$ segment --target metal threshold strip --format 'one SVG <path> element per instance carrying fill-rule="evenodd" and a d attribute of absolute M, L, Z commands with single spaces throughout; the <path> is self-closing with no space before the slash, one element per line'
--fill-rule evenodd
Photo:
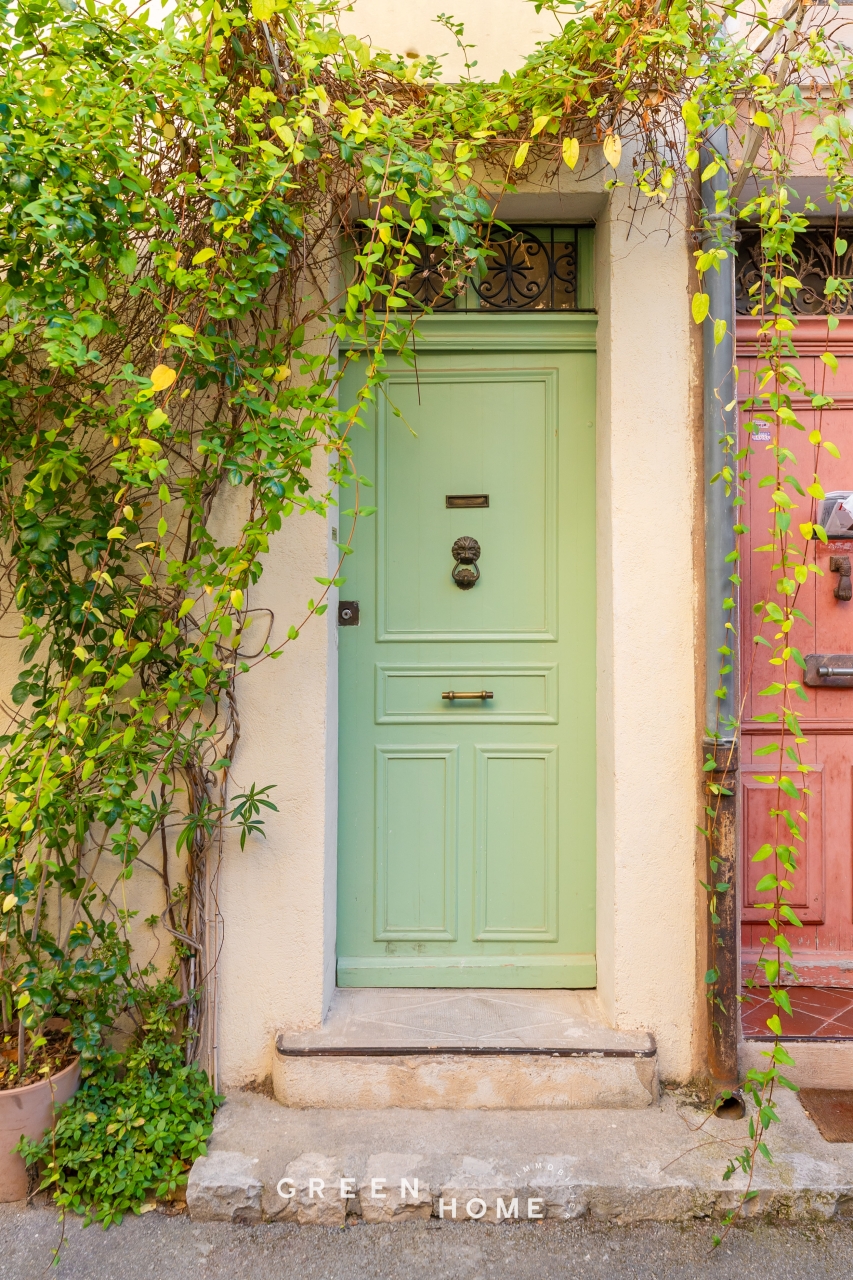
<path fill-rule="evenodd" d="M 512 1046 L 469 1046 L 436 1044 L 415 1046 L 346 1046 L 288 1047 L 276 1046 L 277 1053 L 283 1057 L 393 1057 L 444 1054 L 475 1056 L 524 1056 L 622 1058 L 654 1058 L 656 1054 L 656 1045 L 645 1049 L 591 1048 Z"/>

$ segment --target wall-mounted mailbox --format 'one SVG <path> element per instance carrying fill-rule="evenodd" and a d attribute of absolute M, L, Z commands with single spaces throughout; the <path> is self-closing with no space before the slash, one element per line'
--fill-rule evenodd
<path fill-rule="evenodd" d="M 822 501 L 819 511 L 818 523 L 825 529 L 828 539 L 853 539 L 853 490 L 829 492 Z"/>
<path fill-rule="evenodd" d="M 853 688 L 853 654 L 810 654 L 804 655 L 806 666 L 804 681 L 805 686 L 820 688 Z"/>

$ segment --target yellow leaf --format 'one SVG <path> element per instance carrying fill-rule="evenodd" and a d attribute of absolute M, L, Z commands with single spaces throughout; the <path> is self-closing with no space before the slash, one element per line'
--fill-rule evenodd
<path fill-rule="evenodd" d="M 14 893 L 10 893 L 5 898 L 3 902 L 2 911 L 5 913 L 14 908 L 17 904 L 17 898 Z"/>
<path fill-rule="evenodd" d="M 124 528 L 121 526 L 117 526 L 110 529 L 107 534 L 108 540 L 122 539 L 126 536 Z"/>
<path fill-rule="evenodd" d="M 97 1115 L 93 1112 L 89 1112 L 85 1114 L 85 1119 L 89 1124 L 93 1124 L 97 1122 Z"/>
<path fill-rule="evenodd" d="M 548 123 L 550 119 L 550 115 L 544 115 L 535 118 L 533 124 L 531 131 L 531 137 L 534 137 L 542 131 Z"/>
<path fill-rule="evenodd" d="M 216 255 L 213 249 L 209 247 L 205 247 L 196 253 L 192 259 L 192 265 L 200 265 Z"/>
<path fill-rule="evenodd" d="M 762 111 L 756 111 L 753 120 L 754 124 L 761 127 L 770 128 L 773 126 L 773 122 L 770 116 L 766 113 Z"/>
<path fill-rule="evenodd" d="M 577 139 L 568 137 L 563 139 L 562 150 L 563 160 L 570 169 L 574 169 L 579 157 L 579 143 Z"/>
<path fill-rule="evenodd" d="M 134 517 L 134 512 L 132 506 L 124 506 L 122 512 L 125 518 L 131 521 Z"/>
<path fill-rule="evenodd" d="M 617 168 L 620 161 L 622 148 L 621 139 L 617 134 L 609 134 L 605 136 L 603 143 L 603 150 L 604 156 L 607 161 L 614 169 Z"/>
<path fill-rule="evenodd" d="M 709 295 L 704 293 L 698 293 L 693 296 L 691 306 L 692 313 L 694 320 L 697 324 L 701 324 L 707 316 L 709 308 Z"/>
<path fill-rule="evenodd" d="M 164 364 L 159 364 L 154 368 L 149 376 L 152 384 L 152 389 L 155 393 L 164 390 L 173 384 L 176 378 L 176 374 L 175 370 Z"/>
<path fill-rule="evenodd" d="M 290 374 L 290 368 L 286 365 L 282 365 L 277 368 L 274 375 L 274 380 L 277 382 L 283 382 Z"/>
<path fill-rule="evenodd" d="M 513 163 L 516 168 L 521 167 L 526 159 L 530 145 L 529 141 L 525 141 L 520 144 L 515 154 Z"/>
<path fill-rule="evenodd" d="M 244 598 L 243 591 L 239 589 L 231 590 L 230 596 L 231 602 L 234 608 L 240 612 L 243 608 Z"/>
<path fill-rule="evenodd" d="M 283 6 L 276 0 L 252 0 L 252 13 L 255 18 L 260 21 L 269 21 L 277 10 Z"/>
<path fill-rule="evenodd" d="M 86 650 L 81 646 L 76 646 L 73 651 L 74 653 L 80 660 L 85 661 L 88 659 L 88 654 Z"/>

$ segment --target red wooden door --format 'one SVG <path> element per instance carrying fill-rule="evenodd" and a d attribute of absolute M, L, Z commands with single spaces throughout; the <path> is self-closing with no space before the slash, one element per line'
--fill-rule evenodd
<path fill-rule="evenodd" d="M 800 702 L 804 760 L 816 769 L 808 778 L 807 833 L 793 892 L 788 895 L 803 925 L 802 930 L 788 929 L 802 986 L 792 995 L 794 1018 L 782 1018 L 785 1035 L 853 1036 L 853 688 L 807 688 L 808 704 Z M 742 852 L 741 883 L 743 976 L 762 979 L 755 966 L 763 938 L 768 937 L 767 914 L 754 906 L 768 894 L 756 895 L 755 885 L 771 864 L 752 864 L 750 857 L 765 841 L 776 844 L 771 808 L 777 791 L 755 780 L 774 771 L 779 756 L 756 756 L 756 749 L 779 738 L 777 728 L 756 718 L 769 708 L 758 692 L 780 677 L 768 660 L 772 650 L 753 642 L 756 626 L 753 602 L 777 598 L 771 579 L 774 556 L 755 550 L 771 541 L 771 487 L 760 488 L 760 481 L 775 472 L 769 429 L 753 431 L 744 521 L 751 533 L 744 539 L 740 632 L 745 699 L 742 747 Z M 853 493 L 853 318 L 844 318 L 830 336 L 824 316 L 801 317 L 794 339 L 800 356 L 799 367 L 809 388 L 834 398 L 833 407 L 815 411 L 806 397 L 795 397 L 791 405 L 807 432 L 786 431 L 783 443 L 797 455 L 789 470 L 805 488 L 813 480 L 813 452 L 806 435 L 815 426 L 841 450 L 837 461 L 822 451 L 819 476 L 826 492 Z M 813 630 L 802 621 L 792 642 L 805 654 L 853 654 L 853 601 L 835 598 L 840 575 L 830 571 L 830 556 L 853 555 L 853 526 L 848 535 L 812 544 L 823 576 L 812 574 L 800 589 L 797 604 L 813 623 Z M 740 399 L 748 397 L 754 385 L 758 320 L 741 316 L 736 324 Z M 743 1007 L 745 1034 L 764 1034 L 770 1009 L 757 1001 Z M 795 522 L 811 519 L 810 498 L 804 498 L 794 516 Z M 828 348 L 839 358 L 835 375 L 819 357 Z M 820 503 L 814 519 L 821 519 Z"/>

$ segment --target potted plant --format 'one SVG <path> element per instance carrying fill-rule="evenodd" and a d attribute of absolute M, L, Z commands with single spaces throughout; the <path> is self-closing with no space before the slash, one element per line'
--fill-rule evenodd
<path fill-rule="evenodd" d="M 15 902 L 7 909 L 0 938 L 0 1012 L 3 1028 L 0 1038 L 0 1203 L 23 1199 L 28 1189 L 28 1168 L 17 1148 L 23 1137 L 35 1143 L 52 1127 L 56 1113 L 76 1092 L 86 1068 L 99 1056 L 107 1032 L 126 1003 L 129 947 L 111 923 L 77 924 L 68 930 L 63 947 L 39 915 L 32 922 Z"/>
<path fill-rule="evenodd" d="M 46 1025 L 29 1032 L 22 1018 L 2 1039 L 0 1054 L 0 1202 L 20 1200 L 27 1194 L 28 1174 L 24 1160 L 16 1149 L 21 1138 L 38 1139 L 52 1125 L 55 1111 L 75 1093 L 80 1083 L 80 1056 L 74 1044 L 70 1026 L 62 1019 L 49 1019 Z"/>

